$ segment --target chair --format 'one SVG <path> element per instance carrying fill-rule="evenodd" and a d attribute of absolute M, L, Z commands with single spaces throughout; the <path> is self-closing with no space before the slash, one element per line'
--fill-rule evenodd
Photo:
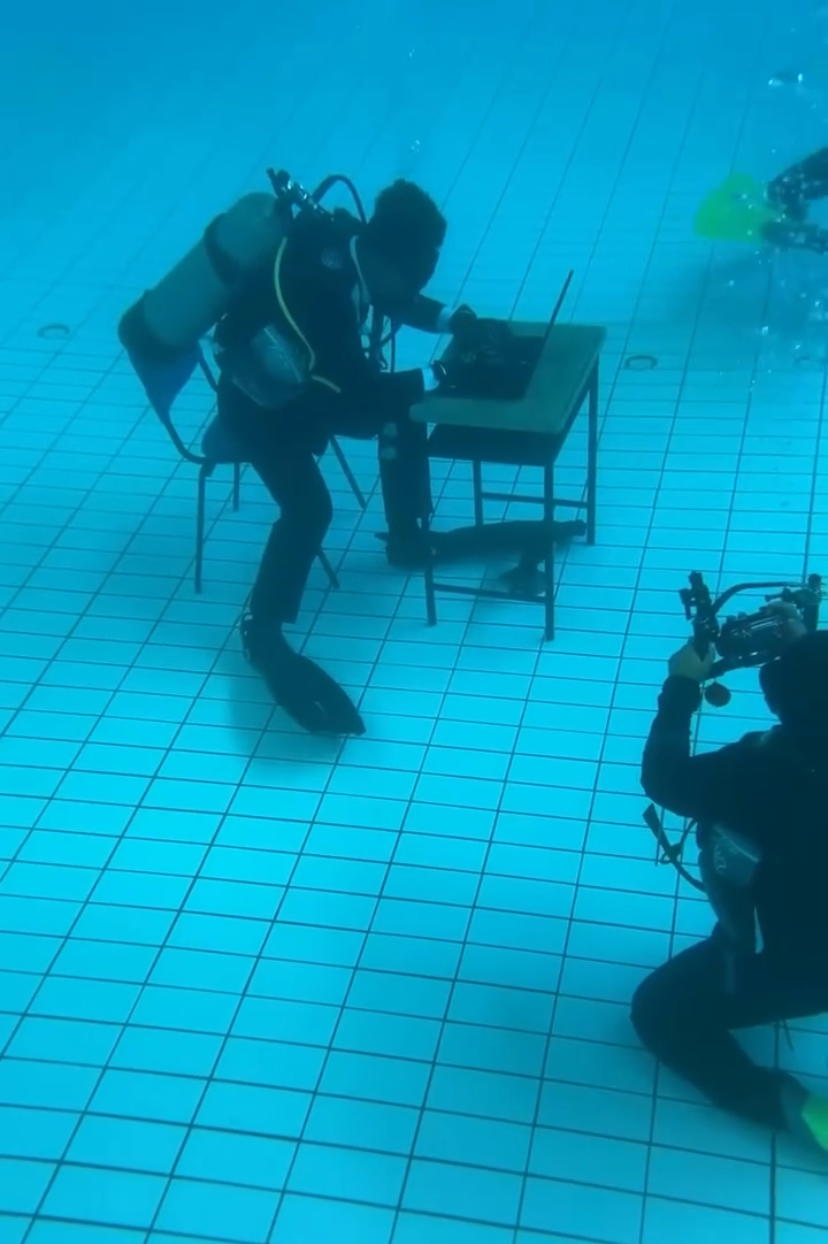
<path fill-rule="evenodd" d="M 435 581 L 433 556 L 425 566 L 426 607 L 429 626 L 436 623 L 436 592 L 441 591 L 475 596 L 536 602 L 544 605 L 546 641 L 554 638 L 554 512 L 557 505 L 586 511 L 586 537 L 589 544 L 596 542 L 596 518 L 599 358 L 606 331 L 593 325 L 554 325 L 525 395 L 517 400 L 486 400 L 450 396 L 433 398 L 413 408 L 412 419 L 436 425 L 428 438 L 429 457 L 472 463 L 474 525 L 484 527 L 484 500 L 539 503 L 543 508 L 542 529 L 545 537 L 542 548 L 544 596 L 530 595 Z M 559 499 L 554 494 L 554 466 L 573 424 L 586 402 L 588 430 L 585 500 Z M 483 491 L 482 469 L 486 463 L 521 467 L 531 466 L 543 469 L 543 487 L 541 496 Z M 512 332 L 542 337 L 547 325 L 512 322 Z"/>
<path fill-rule="evenodd" d="M 218 466 L 233 466 L 233 486 L 232 501 L 234 512 L 239 510 L 241 469 L 246 463 L 244 454 L 230 433 L 215 415 L 202 436 L 200 454 L 193 451 L 182 440 L 169 414 L 158 411 L 159 417 L 176 450 L 183 459 L 198 466 L 195 558 L 194 569 L 194 587 L 196 593 L 201 594 L 203 582 L 203 557 L 205 537 L 206 483 Z M 336 439 L 331 437 L 330 442 L 340 466 L 361 509 L 365 510 L 367 502 Z M 339 583 L 335 570 L 321 548 L 318 557 L 333 589 L 338 589 Z M 199 366 L 211 389 L 217 392 L 217 382 L 205 359 L 199 355 Z"/>

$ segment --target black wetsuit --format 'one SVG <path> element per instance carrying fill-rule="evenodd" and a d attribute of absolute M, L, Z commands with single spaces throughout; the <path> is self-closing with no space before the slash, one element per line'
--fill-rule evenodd
<path fill-rule="evenodd" d="M 365 346 L 365 304 L 360 301 L 361 283 L 350 245 L 360 225 L 344 212 L 332 218 L 301 216 L 293 226 L 279 266 L 280 300 L 275 293 L 273 263 L 266 264 L 217 330 L 217 340 L 226 350 L 218 396 L 218 413 L 280 508 L 259 569 L 249 607 L 257 624 L 295 622 L 311 565 L 319 550 L 332 517 L 331 499 L 315 458 L 325 451 L 330 435 L 379 438 L 380 472 L 390 536 L 404 540 L 412 536 L 430 505 L 425 427 L 408 419 L 409 407 L 424 396 L 421 371 L 384 372 L 377 357 L 368 357 Z M 289 401 L 271 408 L 252 399 L 234 380 L 235 363 L 249 339 L 265 324 L 294 343 L 302 337 L 314 354 L 307 380 Z M 443 305 L 420 295 L 398 315 L 401 323 L 434 332 Z"/>
<path fill-rule="evenodd" d="M 769 184 L 767 194 L 770 203 L 785 212 L 785 219 L 767 227 L 766 234 L 769 240 L 781 246 L 812 250 L 822 254 L 828 252 L 828 230 L 810 223 L 807 219 L 808 206 L 811 202 L 828 197 L 828 148 L 823 148 L 783 172 Z"/>
<path fill-rule="evenodd" d="M 671 678 L 665 683 L 643 758 L 642 786 L 655 803 L 700 822 L 700 842 L 708 825 L 725 824 L 754 843 L 762 852 L 752 891 L 761 937 L 759 954 L 737 954 L 719 925 L 713 936 L 677 956 L 646 978 L 634 997 L 632 1018 L 641 1039 L 664 1063 L 693 1083 L 718 1105 L 772 1126 L 783 1127 L 778 1076 L 753 1064 L 730 1031 L 828 1011 L 828 827 L 825 820 L 828 791 L 828 751 L 823 744 L 798 742 L 783 728 L 746 736 L 739 742 L 712 753 L 690 756 L 690 719 L 700 703 L 699 685 L 685 678 Z"/>

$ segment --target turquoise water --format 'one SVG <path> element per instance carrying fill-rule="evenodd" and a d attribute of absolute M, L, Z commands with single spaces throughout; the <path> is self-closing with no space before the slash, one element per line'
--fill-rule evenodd
<path fill-rule="evenodd" d="M 686 635 L 676 591 L 697 568 L 714 584 L 819 571 L 828 551 L 828 490 L 822 460 L 825 333 L 819 259 L 701 243 L 690 227 L 700 197 L 734 168 L 764 179 L 825 141 L 825 17 L 813 5 L 665 0 L 307 5 L 192 4 L 15 10 L 0 53 L 0 726 L 0 1244 L 266 1244 L 696 1244 L 815 1244 L 828 1222 L 822 1168 L 793 1146 L 720 1116 L 637 1047 L 626 1004 L 645 972 L 710 927 L 709 910 L 668 870 L 655 867 L 636 770 L 668 655 Z M 204 595 L 192 592 L 195 470 L 177 459 L 115 343 L 118 314 L 183 251 L 217 211 L 262 182 L 265 165 L 283 166 L 309 185 L 335 169 L 352 175 L 368 199 L 395 175 L 419 179 L 445 207 L 451 231 L 433 292 L 488 312 L 543 319 L 569 266 L 577 273 L 564 317 L 608 327 L 602 374 L 598 545 L 572 544 L 559 563 L 557 638 L 544 646 L 536 607 L 441 596 L 437 628 L 426 628 L 421 580 L 387 568 L 374 534 L 382 525 L 374 448 L 346 440 L 343 449 L 371 503 L 363 516 L 334 460 L 325 462 L 337 513 L 325 547 L 342 580 L 335 593 L 317 568 L 298 629 L 306 651 L 348 687 L 367 719 L 366 737 L 334 745 L 295 732 L 241 658 L 235 628 L 273 511 L 257 480 L 245 475 L 237 513 L 226 471 L 210 480 Z M 824 1020 L 796 1026 L 791 1049 L 774 1030 L 750 1033 L 750 1047 L 818 1084 L 825 1073 Z M 702 715 L 700 745 L 719 745 L 766 718 L 755 682 L 741 678 L 730 710 Z M 435 465 L 438 521 L 471 521 L 468 469 Z M 210 416 L 210 393 L 195 382 L 176 411 L 193 443 Z M 558 472 L 561 491 L 582 489 L 585 433 L 576 424 Z M 504 491 L 538 484 L 497 467 L 486 478 Z M 403 341 L 402 362 L 422 361 L 422 341 Z"/>

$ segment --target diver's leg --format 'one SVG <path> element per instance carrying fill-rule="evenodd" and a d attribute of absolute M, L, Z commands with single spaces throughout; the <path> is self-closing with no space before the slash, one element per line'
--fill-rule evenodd
<path fill-rule="evenodd" d="M 767 192 L 770 203 L 780 208 L 791 221 L 803 221 L 807 213 L 807 205 L 811 202 L 828 196 L 828 147 L 814 153 L 786 170 L 769 183 Z"/>
<path fill-rule="evenodd" d="M 245 452 L 246 457 L 281 510 L 272 528 L 250 598 L 249 610 L 242 627 L 244 646 L 251 663 L 262 673 L 274 697 L 301 726 L 314 732 L 362 733 L 365 729 L 352 703 L 342 689 L 314 663 L 292 651 L 282 632 L 283 624 L 296 622 L 311 565 L 318 554 L 332 516 L 331 497 L 317 464 L 308 431 L 300 422 L 286 424 L 275 412 L 265 411 L 223 389 L 219 397 L 222 414 Z"/>
<path fill-rule="evenodd" d="M 392 564 L 407 568 L 423 566 L 426 556 L 426 538 L 422 528 L 422 521 L 430 516 L 432 505 L 427 439 L 427 427 L 410 419 L 408 411 L 393 414 L 383 421 L 378 438 L 379 467 L 385 514 L 388 526 L 388 559 Z"/>
<path fill-rule="evenodd" d="M 828 1116 L 820 1099 L 811 1098 L 793 1078 L 755 1065 L 731 1031 L 822 1012 L 828 1004 L 828 984 L 796 981 L 761 955 L 744 960 L 732 975 L 728 969 L 728 949 L 720 934 L 714 936 L 676 956 L 645 979 L 634 996 L 631 1019 L 643 1044 L 672 1070 L 690 1082 L 719 1107 L 766 1126 L 797 1132 L 823 1147 L 819 1133 L 822 1126 L 828 1148 Z"/>

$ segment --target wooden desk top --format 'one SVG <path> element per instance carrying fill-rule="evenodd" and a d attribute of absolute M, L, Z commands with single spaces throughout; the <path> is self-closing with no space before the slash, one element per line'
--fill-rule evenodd
<path fill-rule="evenodd" d="M 573 406 L 581 400 L 597 362 L 607 331 L 599 326 L 568 324 L 554 325 L 525 395 L 513 401 L 431 395 L 411 409 L 411 418 L 416 422 L 533 433 L 552 436 L 562 433 L 573 415 Z M 510 322 L 514 334 L 543 336 L 548 326 L 544 323 Z"/>

